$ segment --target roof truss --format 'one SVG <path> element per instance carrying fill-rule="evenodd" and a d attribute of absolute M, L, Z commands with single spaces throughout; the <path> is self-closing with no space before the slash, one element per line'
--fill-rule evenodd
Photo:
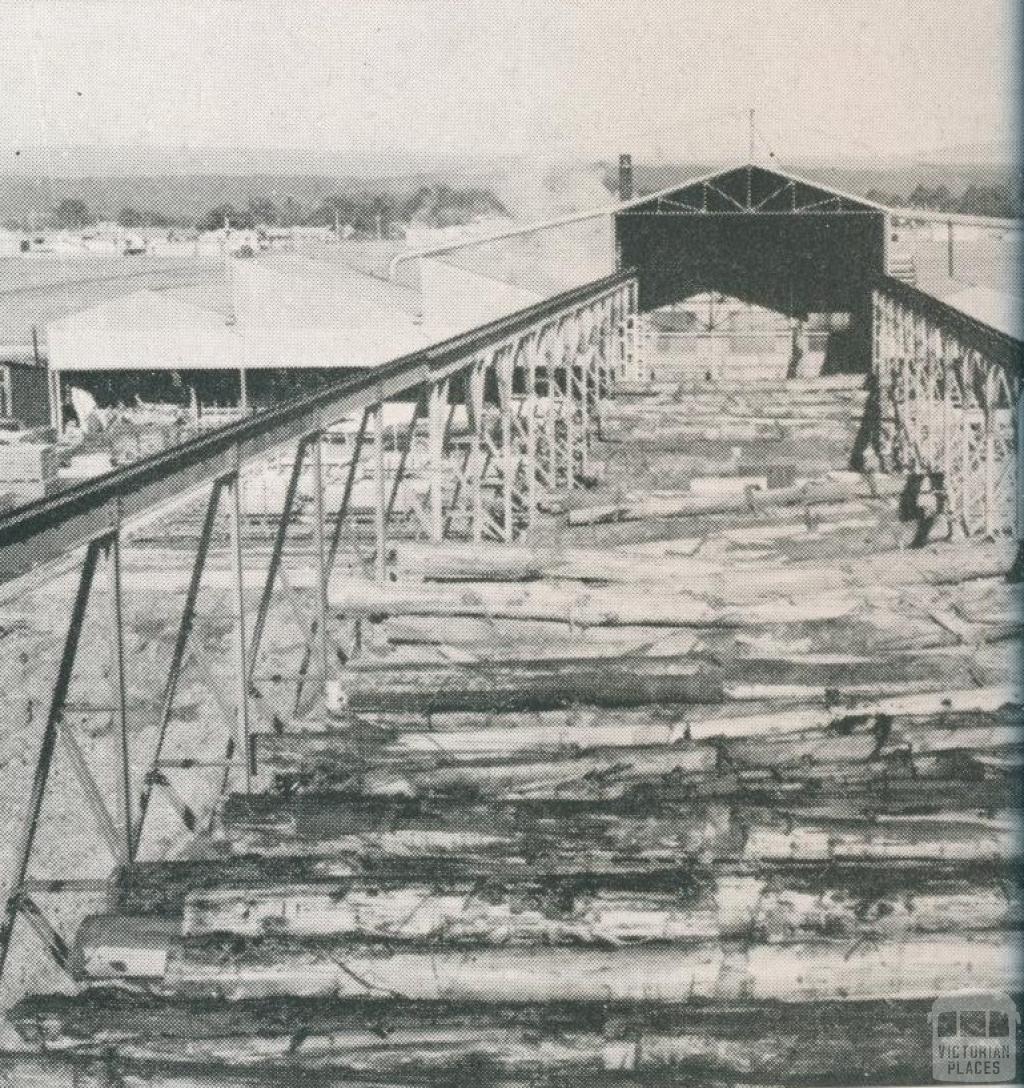
<path fill-rule="evenodd" d="M 878 214 L 880 209 L 869 202 L 862 202 L 846 194 L 754 165 L 747 165 L 692 182 L 677 189 L 656 195 L 645 201 L 638 202 L 620 214 L 627 217 L 650 215 L 723 215 L 756 214 L 761 215 L 826 214 L 833 215 Z"/>

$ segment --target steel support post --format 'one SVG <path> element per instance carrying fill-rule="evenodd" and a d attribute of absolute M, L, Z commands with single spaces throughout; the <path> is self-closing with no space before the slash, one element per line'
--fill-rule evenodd
<path fill-rule="evenodd" d="M 373 409 L 374 466 L 375 488 L 375 532 L 376 548 L 375 569 L 377 581 L 383 585 L 387 580 L 387 498 L 385 472 L 383 412 L 383 403 L 377 403 Z"/>
<path fill-rule="evenodd" d="M 311 439 L 313 454 L 313 538 L 316 568 L 317 596 L 317 612 L 316 619 L 320 665 L 325 698 L 330 671 L 329 638 L 328 626 L 329 620 L 329 606 L 325 508 L 324 495 L 322 432 L 318 431 Z"/>
<path fill-rule="evenodd" d="M 642 315 L 640 314 L 638 302 L 638 286 L 636 281 L 630 281 L 627 285 L 628 306 L 630 318 L 631 332 L 631 352 L 634 375 L 634 380 L 646 381 L 646 374 L 644 370 L 643 329 Z"/>
<path fill-rule="evenodd" d="M 10 890 L 6 903 L 3 923 L 0 927 L 0 979 L 2 979 L 8 958 L 16 921 L 21 905 L 23 891 L 45 797 L 47 783 L 76 658 L 87 608 L 100 552 L 105 545 L 102 540 L 95 540 L 88 545 L 81 572 L 44 728 L 39 755 L 37 760 L 27 810 L 22 824 L 20 838 L 15 849 Z"/>
<path fill-rule="evenodd" d="M 557 372 L 555 360 L 556 352 L 560 351 L 563 331 L 560 326 L 555 332 L 555 343 L 548 348 L 546 355 L 546 371 L 548 391 L 548 403 L 545 421 L 545 430 L 548 460 L 548 486 L 551 491 L 557 491 L 559 487 L 559 471 L 557 441 L 557 419 L 559 399 L 557 385 Z"/>
<path fill-rule="evenodd" d="M 51 367 L 48 371 L 49 382 L 50 412 L 51 426 L 54 428 L 57 438 L 61 440 L 64 436 L 62 392 L 60 372 Z"/>
<path fill-rule="evenodd" d="M 957 512 L 954 508 L 954 501 L 957 505 L 960 500 L 954 499 L 955 489 L 952 475 L 953 429 L 954 421 L 953 386 L 954 378 L 953 367 L 945 335 L 940 330 L 938 340 L 938 358 L 942 380 L 942 468 L 945 494 L 951 521 L 955 518 Z"/>
<path fill-rule="evenodd" d="M 627 313 L 625 288 L 621 288 L 616 293 L 616 332 L 618 344 L 618 369 L 620 377 L 626 381 L 631 380 L 629 342 L 627 332 Z"/>
<path fill-rule="evenodd" d="M 971 351 L 964 351 L 962 358 L 962 440 L 960 470 L 961 474 L 961 502 L 964 520 L 965 531 L 969 536 L 973 531 L 974 474 L 971 465 L 974 409 L 975 409 L 972 374 L 973 366 L 973 359 Z"/>
<path fill-rule="evenodd" d="M 595 358 L 595 332 L 596 328 L 592 308 L 588 308 L 587 317 L 588 324 L 584 351 L 581 359 L 579 388 L 581 451 L 580 471 L 581 479 L 586 479 L 589 475 L 590 413 L 590 399 L 591 373 Z"/>
<path fill-rule="evenodd" d="M 937 458 L 935 395 L 935 374 L 933 338 L 926 321 L 922 315 L 920 337 L 923 348 L 923 386 L 927 397 L 926 410 L 926 445 L 929 471 L 935 471 Z"/>
<path fill-rule="evenodd" d="M 996 533 L 995 488 L 996 455 L 995 448 L 994 419 L 996 397 L 993 365 L 986 360 L 984 364 L 984 395 L 985 401 L 983 414 L 984 428 L 984 444 L 983 448 L 984 464 L 984 523 L 986 536 L 991 537 Z"/>
<path fill-rule="evenodd" d="M 299 441 L 289 478 L 282 508 L 275 532 L 269 562 L 255 616 L 249 650 L 250 670 L 248 679 L 251 684 L 260 650 L 278 576 L 281 567 L 289 523 L 294 509 L 308 446 L 313 439 L 307 436 Z"/>
<path fill-rule="evenodd" d="M 612 322 L 611 313 L 611 300 L 606 298 L 601 305 L 600 323 L 598 333 L 598 347 L 596 377 L 597 385 L 595 396 L 595 409 L 597 434 L 600 439 L 603 419 L 604 404 L 610 396 L 612 380 L 609 365 Z"/>
<path fill-rule="evenodd" d="M 126 865 L 134 860 L 133 790 L 127 703 L 127 690 L 120 546 L 120 514 L 115 510 L 112 532 L 106 547 L 108 575 L 110 645 L 112 661 L 121 762 L 121 810 L 123 833 L 123 860 Z"/>
<path fill-rule="evenodd" d="M 238 450 L 236 456 L 236 468 L 230 479 L 231 504 L 229 509 L 236 632 L 237 705 L 236 710 L 236 751 L 240 749 L 244 775 L 245 793 L 251 792 L 250 754 L 251 750 L 250 729 L 251 717 L 250 694 L 250 667 L 247 641 L 243 543 L 244 523 L 241 456 Z"/>
<path fill-rule="evenodd" d="M 505 542 L 511 542 L 514 535 L 514 493 L 517 473 L 515 453 L 513 443 L 513 421 L 512 400 L 513 380 L 516 352 L 512 346 L 505 349 L 497 365 L 497 377 L 501 435 L 502 481 L 502 531 Z"/>
<path fill-rule="evenodd" d="M 329 586 L 330 577 L 340 546 L 345 520 L 353 491 L 359 459 L 363 448 L 372 413 L 372 408 L 368 408 L 363 411 L 355 439 L 346 477 L 343 493 L 323 568 L 324 573 L 323 577 L 325 586 Z M 320 629 L 315 619 L 310 626 L 310 632 L 305 641 L 302 660 L 299 668 L 294 705 L 294 714 L 300 710 L 305 678 L 308 673 L 313 653 L 313 644 L 317 637 L 317 633 Z M 318 489 L 322 506 L 323 499 L 323 486 Z M 325 625 L 322 629 L 326 638 L 330 633 Z M 322 449 L 320 455 L 322 461 Z"/>
<path fill-rule="evenodd" d="M 578 439 L 578 429 L 576 415 L 577 404 L 575 370 L 575 365 L 579 350 L 579 326 L 575 316 L 570 323 L 571 337 L 568 343 L 563 345 L 563 369 L 565 381 L 566 457 L 567 479 L 567 489 L 571 491 L 576 487 L 576 447 Z"/>
<path fill-rule="evenodd" d="M 538 345 L 542 336 L 536 332 L 529 340 L 526 346 L 526 362 L 525 375 L 526 385 L 525 408 L 527 415 L 527 425 L 525 459 L 526 484 L 527 488 L 527 528 L 528 538 L 532 544 L 536 537 L 539 496 L 538 490 L 537 441 L 537 397 L 536 393 Z"/>
<path fill-rule="evenodd" d="M 410 454 L 415 443 L 415 434 L 417 426 L 423 414 L 426 400 L 426 393 L 421 388 L 415 402 L 412 415 L 406 431 L 403 447 L 399 453 L 395 472 L 385 511 L 385 521 L 390 523 Z"/>
<path fill-rule="evenodd" d="M 447 412 L 449 396 L 449 381 L 445 379 L 430 384 L 428 416 L 429 423 L 428 458 L 431 541 L 441 543 L 444 533 L 445 442 L 447 427 Z"/>
<path fill-rule="evenodd" d="M 208 500 L 180 620 L 165 685 L 161 698 L 157 740 L 151 764 L 153 771 L 158 768 L 169 728 L 176 693 L 194 623 L 196 605 L 201 587 L 201 581 L 213 534 L 222 491 L 226 487 L 229 477 L 215 480 Z M 140 849 L 146 816 L 156 780 L 151 772 L 144 778 L 131 856 L 136 857 Z"/>
<path fill-rule="evenodd" d="M 875 397 L 868 400 L 868 408 L 874 410 L 875 418 L 869 421 L 869 427 L 873 434 L 875 450 L 881 463 L 885 465 L 887 456 L 884 446 L 882 415 L 882 404 L 884 393 L 882 338 L 882 322 L 879 291 L 873 290 L 871 295 L 872 303 L 872 348 L 871 369 L 874 382 Z"/>
<path fill-rule="evenodd" d="M 483 521 L 483 498 L 482 494 L 483 476 L 483 434 L 484 420 L 483 415 L 486 373 L 490 360 L 482 360 L 473 364 L 470 379 L 471 435 L 470 468 L 472 484 L 472 509 L 471 518 L 473 543 L 480 543 L 482 539 Z"/>
<path fill-rule="evenodd" d="M 1017 378 L 1014 384 L 1016 400 L 1013 423 L 1014 427 L 1014 444 L 1016 459 L 1015 494 L 1016 498 L 1015 509 L 1016 514 L 1015 525 L 1015 535 L 1018 541 L 1024 541 L 1024 391 L 1021 380 Z"/>

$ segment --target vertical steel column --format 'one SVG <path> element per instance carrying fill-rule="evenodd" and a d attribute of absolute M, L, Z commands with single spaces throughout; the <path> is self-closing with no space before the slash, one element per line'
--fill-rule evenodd
<path fill-rule="evenodd" d="M 621 377 L 627 381 L 633 380 L 628 330 L 627 288 L 623 285 L 617 292 L 617 331 L 619 343 L 619 366 Z"/>
<path fill-rule="evenodd" d="M 50 406 L 50 415 L 51 425 L 54 429 L 58 439 L 64 437 L 62 394 L 60 372 L 54 369 L 51 361 L 48 371 Z"/>
<path fill-rule="evenodd" d="M 1018 541 L 1024 540 L 1024 389 L 1018 376 L 1014 381 L 1013 388 L 1016 400 L 1013 423 L 1016 461 L 1015 492 L 1017 500 L 1015 506 L 1016 515 L 1015 536 Z"/>
<path fill-rule="evenodd" d="M 938 361 L 943 383 L 942 392 L 942 466 L 945 494 L 951 520 L 957 515 L 954 506 L 954 486 L 952 477 L 953 465 L 952 461 L 953 443 L 953 402 L 952 398 L 954 375 L 945 334 L 940 328 L 938 335 Z"/>
<path fill-rule="evenodd" d="M 470 375 L 470 402 L 472 429 L 471 434 L 470 467 L 472 481 L 471 512 L 472 538 L 474 543 L 480 543 L 482 539 L 483 521 L 483 504 L 482 500 L 483 454 L 482 444 L 484 423 L 483 416 L 486 374 L 489 360 L 482 359 L 473 363 Z"/>
<path fill-rule="evenodd" d="M 281 568 L 287 531 L 297 496 L 307 450 L 312 439 L 307 435 L 299 441 L 286 489 L 280 517 L 276 529 L 267 571 L 257 607 L 249 648 L 250 670 L 249 679 L 251 685 L 255 669 L 255 664 L 259 654 L 277 579 Z"/>
<path fill-rule="evenodd" d="M 357 470 L 372 412 L 370 407 L 363 411 L 358 429 L 356 433 L 342 497 L 336 517 L 335 525 L 327 555 L 326 572 L 329 578 L 339 549 L 345 521 L 354 487 Z"/>
<path fill-rule="evenodd" d="M 0 979 L 2 979 L 19 910 L 43 804 L 50 769 L 79 644 L 100 550 L 104 546 L 102 541 L 94 541 L 89 544 L 83 565 L 50 703 L 32 784 L 28 807 L 22 826 L 21 836 L 15 850 L 13 872 L 3 923 L 0 927 Z"/>
<path fill-rule="evenodd" d="M 222 490 L 230 477 L 221 477 L 214 482 L 208 501 L 180 621 L 177 632 L 166 683 L 161 698 L 158 734 L 151 765 L 155 772 L 158 768 L 168 730 L 178 683 L 184 666 L 188 642 L 193 628 L 196 604 L 201 588 L 201 580 L 213 533 Z M 141 844 L 145 820 L 156 779 L 150 773 L 144 780 L 140 799 L 137 823 L 134 835 L 133 856 L 137 856 Z"/>
<path fill-rule="evenodd" d="M 548 407 L 545 421 L 548 461 L 548 486 L 551 491 L 556 491 L 559 487 L 559 474 L 557 444 L 557 407 L 558 402 L 557 383 L 557 372 L 554 354 L 559 350 L 564 331 L 560 323 L 555 329 L 555 345 L 547 347 L 546 356 L 546 371 L 548 391 Z"/>
<path fill-rule="evenodd" d="M 349 462 L 344 489 L 327 553 L 325 568 L 325 580 L 329 581 L 341 543 L 345 520 L 353 491 L 359 462 L 372 412 L 371 407 L 363 410 L 355 437 L 352 454 Z M 304 683 L 312 659 L 313 643 L 316 637 L 315 620 L 305 641 L 302 660 L 299 669 L 294 702 L 294 711 L 297 715 L 301 707 Z"/>
<path fill-rule="evenodd" d="M 245 589 L 244 584 L 242 470 L 240 449 L 236 447 L 236 468 L 230 481 L 231 497 L 230 517 L 233 578 L 235 595 L 237 694 L 238 704 L 236 710 L 238 731 L 236 751 L 240 751 L 244 771 L 245 793 L 251 792 L 250 687 L 250 674 L 246 627 Z"/>
<path fill-rule="evenodd" d="M 322 432 L 318 431 L 311 439 L 313 452 L 313 490 L 314 500 L 313 519 L 313 534 L 316 569 L 317 593 L 317 623 L 318 647 L 325 698 L 329 675 L 329 639 L 328 630 L 329 610 L 327 556 L 325 533 L 326 526 L 324 496 Z"/>
<path fill-rule="evenodd" d="M 984 426 L 984 494 L 985 508 L 984 512 L 986 536 L 994 536 L 996 528 L 995 505 L 995 445 L 994 422 L 994 403 L 996 399 L 994 369 L 989 360 L 984 361 L 984 393 L 985 401 L 983 418 Z"/>
<path fill-rule="evenodd" d="M 386 524 L 387 502 L 385 472 L 385 463 L 383 443 L 383 401 L 374 407 L 373 417 L 374 449 L 374 468 L 376 499 L 375 504 L 376 570 L 377 581 L 382 585 L 387 581 L 387 558 L 386 551 L 387 543 Z"/>
<path fill-rule="evenodd" d="M 935 377 L 936 371 L 934 360 L 933 338 L 925 317 L 921 315 L 921 339 L 924 357 L 922 361 L 924 380 L 923 384 L 927 395 L 926 416 L 928 469 L 933 472 L 936 468 L 937 455 L 935 397 Z"/>
<path fill-rule="evenodd" d="M 869 421 L 869 427 L 873 432 L 875 450 L 882 465 L 886 464 L 887 456 L 884 446 L 883 409 L 884 385 L 881 335 L 882 325 L 880 292 L 873 288 L 871 295 L 872 323 L 872 349 L 871 368 L 876 396 L 868 401 L 869 410 L 873 407 L 876 417 Z"/>
<path fill-rule="evenodd" d="M 134 859 L 134 827 L 132 807 L 133 792 L 128 724 L 124 629 L 120 551 L 120 511 L 115 509 L 112 532 L 106 547 L 109 586 L 110 624 L 110 644 L 115 682 L 119 734 L 121 747 L 121 812 L 124 830 L 123 861 L 129 865 Z"/>
<path fill-rule="evenodd" d="M 385 519 L 386 523 L 390 522 L 405 473 L 406 466 L 415 443 L 415 435 L 416 429 L 423 412 L 426 399 L 426 392 L 421 389 L 415 402 L 412 415 L 406 431 L 403 447 L 399 453 L 391 488 L 385 508 Z"/>
<path fill-rule="evenodd" d="M 511 543 L 514 535 L 514 494 L 517 472 L 512 430 L 513 426 L 512 397 L 516 351 L 513 345 L 509 345 L 504 350 L 497 368 L 498 392 L 501 433 L 503 528 L 504 542 Z"/>
<path fill-rule="evenodd" d="M 444 451 L 447 422 L 445 417 L 449 396 L 449 381 L 444 379 L 430 384 L 428 415 L 429 431 L 428 446 L 429 470 L 430 522 L 431 539 L 436 543 L 442 542 L 444 530 Z"/>
<path fill-rule="evenodd" d="M 965 530 L 968 535 L 973 532 L 972 509 L 974 481 L 974 475 L 971 465 L 971 452 L 973 425 L 972 418 L 974 406 L 973 379 L 973 353 L 969 350 L 964 350 L 961 357 L 962 396 L 961 401 L 962 429 L 960 469 L 961 473 L 961 501 Z"/>
<path fill-rule="evenodd" d="M 645 381 L 647 377 L 644 367 L 644 356 L 643 319 L 639 309 L 638 281 L 632 280 L 628 285 L 628 302 L 632 327 L 632 348 L 633 366 L 636 380 Z"/>
<path fill-rule="evenodd" d="M 567 477 L 567 490 L 573 490 L 576 484 L 576 448 L 577 440 L 576 401 L 575 362 L 579 352 L 580 334 L 580 324 L 578 316 L 574 314 L 570 319 L 570 337 L 563 347 L 562 359 L 565 378 L 566 457 Z"/>
<path fill-rule="evenodd" d="M 525 406 L 527 414 L 527 426 L 525 464 L 527 488 L 527 530 L 529 542 L 534 543 L 537 529 L 538 501 L 537 430 L 537 398 L 536 393 L 538 348 L 544 337 L 538 330 L 528 340 L 526 348 L 527 357 Z"/>
<path fill-rule="evenodd" d="M 596 324 L 593 311 L 593 303 L 586 310 L 587 317 L 585 348 L 581 362 L 579 391 L 580 407 L 581 456 L 580 470 L 581 478 L 585 480 L 589 475 L 590 413 L 590 375 L 595 359 L 595 332 Z"/>

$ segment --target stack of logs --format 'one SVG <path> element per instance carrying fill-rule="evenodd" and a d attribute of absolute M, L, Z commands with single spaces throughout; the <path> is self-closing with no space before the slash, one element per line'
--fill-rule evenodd
<path fill-rule="evenodd" d="M 119 874 L 113 910 L 82 925 L 73 951 L 83 993 L 27 998 L 10 1014 L 25 1039 L 52 1052 L 238 1073 L 438 1085 L 648 1083 L 916 1083 L 931 1077 L 930 1002 L 944 993 L 1019 990 L 1021 694 L 1018 673 L 1022 612 L 1007 579 L 1012 543 L 964 541 L 900 549 L 899 480 L 821 473 L 813 484 L 799 466 L 779 488 L 744 486 L 737 507 L 631 497 L 614 500 L 617 436 L 608 435 L 609 487 L 558 541 L 540 548 L 399 544 L 390 558 L 393 583 L 381 588 L 343 573 L 330 585 L 333 611 L 360 630 L 360 649 L 330 687 L 330 714 L 257 736 L 257 793 L 227 797 L 212 835 L 179 861 L 141 862 Z M 849 426 L 850 383 L 811 388 L 817 421 L 830 409 Z M 778 480 L 793 433 L 777 429 L 781 452 L 761 433 L 757 471 Z M 747 455 L 741 450 L 714 486 L 689 496 L 726 495 Z M 666 400 L 633 414 L 672 411 Z M 615 506 L 615 517 L 582 516 Z"/>

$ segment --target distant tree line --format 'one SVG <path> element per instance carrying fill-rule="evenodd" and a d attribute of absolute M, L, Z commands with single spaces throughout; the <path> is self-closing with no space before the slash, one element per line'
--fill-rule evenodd
<path fill-rule="evenodd" d="M 872 189 L 866 194 L 868 199 L 896 208 L 916 208 L 942 212 L 988 216 L 1004 218 L 1015 218 L 1024 215 L 1024 199 L 1019 189 L 1004 184 L 988 185 L 970 184 L 958 198 L 946 185 L 930 186 L 919 184 L 907 197 L 879 189 Z"/>
<path fill-rule="evenodd" d="M 398 228 L 413 223 L 439 228 L 464 225 L 478 218 L 508 217 L 509 211 L 491 190 L 478 187 L 457 188 L 440 183 L 421 186 L 408 195 L 384 192 L 361 191 L 327 197 L 314 207 L 304 207 L 289 196 L 279 202 L 263 196 L 252 196 L 244 208 L 225 203 L 212 208 L 196 219 L 186 219 L 132 206 L 123 207 L 114 218 L 124 229 L 186 227 L 206 231 L 223 229 L 244 230 L 278 227 L 306 226 L 347 227 L 351 236 L 392 238 Z M 50 225 L 63 230 L 80 230 L 96 223 L 98 218 L 80 197 L 63 198 L 53 209 L 49 217 Z"/>

